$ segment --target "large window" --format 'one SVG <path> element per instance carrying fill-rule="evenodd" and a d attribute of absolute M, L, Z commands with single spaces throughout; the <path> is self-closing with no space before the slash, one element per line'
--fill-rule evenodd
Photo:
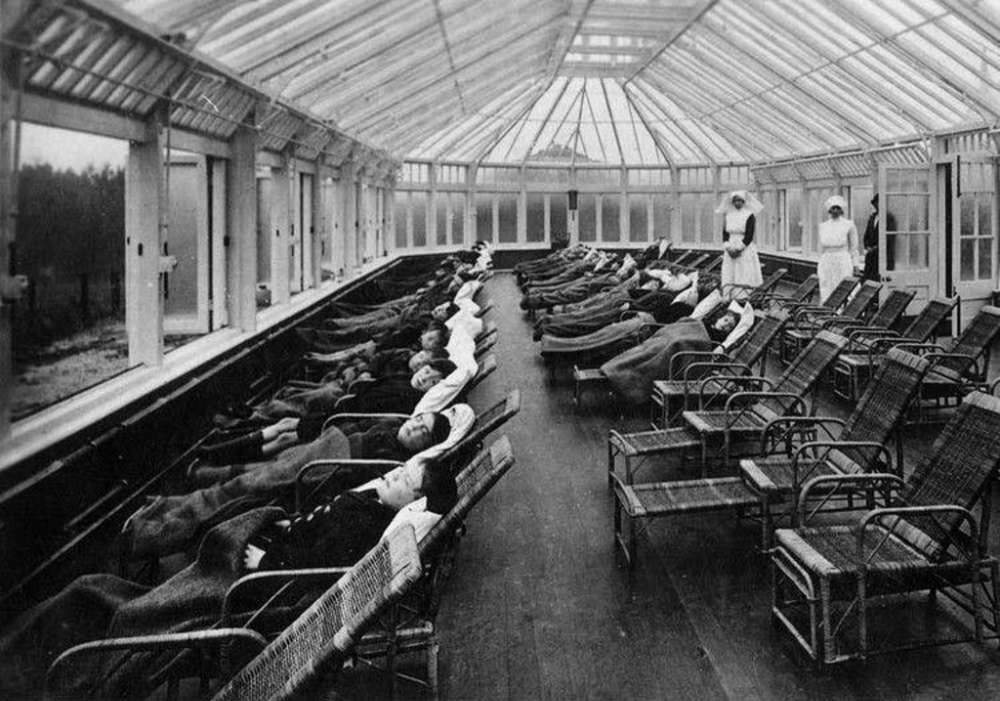
<path fill-rule="evenodd" d="M 597 240 L 596 225 L 597 220 L 596 215 L 596 196 L 592 194 L 585 194 L 581 193 L 578 197 L 579 213 L 578 211 L 579 223 L 579 240 L 583 242 L 594 242 Z"/>
<path fill-rule="evenodd" d="M 526 199 L 526 240 L 529 242 L 540 242 L 545 240 L 545 196 L 540 193 L 528 193 Z"/>
<path fill-rule="evenodd" d="M 551 241 L 564 240 L 568 239 L 568 225 L 567 221 L 568 211 L 568 198 L 566 194 L 550 194 L 549 203 L 549 228 Z"/>
<path fill-rule="evenodd" d="M 125 174 L 127 143 L 72 132 L 24 125 L 25 163 L 20 170 L 16 246 L 12 252 L 16 271 L 29 277 L 29 288 L 22 301 L 11 307 L 14 384 L 11 398 L 13 420 L 17 420 L 129 368 L 128 341 L 125 324 L 126 291 L 125 268 Z"/>
<path fill-rule="evenodd" d="M 452 205 L 450 214 L 451 226 L 451 243 L 458 245 L 464 245 L 465 241 L 466 200 L 465 193 L 451 193 L 451 202 Z"/>
<path fill-rule="evenodd" d="M 476 236 L 477 240 L 490 241 L 494 241 L 493 228 L 493 198 L 492 194 L 486 193 L 476 193 Z"/>
<path fill-rule="evenodd" d="M 621 239 L 620 214 L 619 201 L 620 203 L 620 196 L 616 194 L 607 194 L 602 196 L 601 225 L 602 223 L 602 240 L 608 242 L 616 242 Z"/>
<path fill-rule="evenodd" d="M 413 241 L 414 247 L 422 247 L 427 245 L 427 201 L 428 197 L 426 192 L 418 191 L 411 192 L 411 198 L 410 202 L 411 206 Z"/>
<path fill-rule="evenodd" d="M 662 194 L 658 193 L 653 195 L 653 235 L 654 239 L 664 238 L 671 239 L 671 220 L 673 209 L 672 198 L 667 194 Z"/>
<path fill-rule="evenodd" d="M 633 242 L 644 242 L 648 240 L 648 214 L 649 196 L 641 194 L 633 194 L 628 196 L 629 208 L 629 240 Z"/>
<path fill-rule="evenodd" d="M 785 190 L 785 208 L 786 234 L 785 239 L 788 251 L 801 251 L 803 246 L 803 223 L 802 190 L 796 186 Z"/>
<path fill-rule="evenodd" d="M 409 222 L 409 193 L 397 190 L 394 197 L 395 243 L 397 248 L 405 248 L 408 246 L 407 237 L 407 233 Z"/>
<path fill-rule="evenodd" d="M 501 243 L 517 243 L 517 220 L 518 208 L 517 203 L 518 195 L 511 193 L 503 193 L 497 195 L 499 223 L 498 241 Z"/>
<path fill-rule="evenodd" d="M 448 227 L 449 213 L 448 215 L 449 198 L 448 193 L 439 192 L 435 194 L 435 211 L 436 215 L 435 220 L 436 226 L 435 237 L 435 244 L 443 246 L 448 244 Z"/>

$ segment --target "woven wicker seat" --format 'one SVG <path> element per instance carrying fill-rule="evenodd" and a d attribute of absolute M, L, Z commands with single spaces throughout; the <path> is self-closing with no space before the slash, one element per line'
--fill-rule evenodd
<path fill-rule="evenodd" d="M 833 369 L 833 389 L 836 394 L 852 401 L 858 399 L 872 375 L 880 357 L 892 346 L 900 343 L 913 342 L 921 343 L 932 337 L 941 323 L 948 317 L 958 300 L 941 298 L 929 301 L 902 333 L 891 332 L 889 323 L 881 327 L 872 324 L 867 327 L 843 331 L 848 335 L 849 343 L 848 347 L 838 360 Z"/>
<path fill-rule="evenodd" d="M 774 575 L 773 616 L 816 661 L 826 664 L 873 654 L 868 634 L 869 600 L 879 595 L 931 590 L 958 605 L 946 611 L 950 619 L 962 611 L 972 616 L 971 633 L 963 639 L 983 640 L 987 634 L 996 639 L 1000 620 L 997 593 L 998 563 L 985 554 L 990 506 L 990 487 L 1000 461 L 1000 399 L 976 391 L 967 397 L 940 434 L 931 451 L 904 484 L 896 475 L 874 473 L 820 477 L 805 485 L 800 503 L 800 519 L 808 521 L 814 491 L 830 494 L 844 488 L 853 490 L 898 488 L 900 494 L 885 506 L 868 512 L 853 525 L 812 526 L 776 530 L 772 561 Z M 882 647 L 878 652 L 916 647 L 916 641 L 905 641 L 898 645 Z M 983 517 L 981 524 L 969 510 L 981 501 Z M 922 645 L 958 642 L 952 638 L 921 641 Z"/>
<path fill-rule="evenodd" d="M 676 452 L 680 455 L 682 463 L 688 452 L 701 446 L 697 435 L 684 426 L 680 428 L 628 433 L 621 433 L 613 430 L 609 431 L 608 446 L 609 485 L 615 472 L 616 458 L 619 454 L 623 458 L 625 473 L 625 483 L 632 484 L 636 472 L 643 463 L 643 458 L 653 455 Z"/>
<path fill-rule="evenodd" d="M 733 443 L 738 440 L 744 440 L 758 435 L 768 421 L 791 412 L 806 413 L 805 399 L 847 342 L 845 337 L 826 331 L 821 331 L 788 367 L 770 391 L 738 393 L 727 399 L 725 411 L 687 412 L 682 414 L 685 423 L 697 432 L 701 440 L 703 469 L 707 468 L 709 453 L 709 444 L 723 437 L 723 462 L 728 465 Z M 749 400 L 755 398 L 759 400 L 752 405 L 740 404 L 737 400 Z"/>

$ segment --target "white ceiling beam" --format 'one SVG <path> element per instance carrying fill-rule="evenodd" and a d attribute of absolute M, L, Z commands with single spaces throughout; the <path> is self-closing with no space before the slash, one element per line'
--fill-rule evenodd
<path fill-rule="evenodd" d="M 579 15 L 571 33 L 567 34 L 560 34 L 556 41 L 552 47 L 552 51 L 547 62 L 546 74 L 551 77 L 557 75 L 562 63 L 570 49 L 586 18 L 593 5 L 594 0 L 586 0 L 583 8 Z"/>
<path fill-rule="evenodd" d="M 665 24 L 685 22 L 690 15 L 690 8 L 683 6 L 670 6 L 660 5 L 652 6 L 648 4 L 616 2 L 612 4 L 600 5 L 590 10 L 587 16 L 588 24 L 605 22 L 612 25 L 623 22 L 639 22 L 653 24 Z"/>
<path fill-rule="evenodd" d="M 445 49 L 452 75 L 454 87 L 462 109 L 462 113 L 466 114 L 466 108 L 461 87 L 456 77 L 456 68 L 453 54 L 447 32 L 444 22 L 444 18 L 440 6 L 440 0 L 433 0 L 434 7 L 437 23 Z"/>
<path fill-rule="evenodd" d="M 536 89 L 531 93 L 527 101 L 510 116 L 503 121 L 495 132 L 495 136 L 490 137 L 483 147 L 477 148 L 475 155 L 471 160 L 478 163 L 498 144 L 502 141 L 514 126 L 519 124 L 523 128 L 525 119 L 541 97 L 551 85 L 551 81 L 540 83 Z M 448 151 L 455 147 L 452 143 L 448 143 Z M 441 154 L 446 150 L 442 149 Z"/>
<path fill-rule="evenodd" d="M 711 155 L 703 146 L 698 138 L 694 135 L 678 120 L 671 120 L 675 129 L 681 133 L 694 151 L 698 153 L 709 163 L 714 163 L 715 159 Z M 623 83 L 623 90 L 630 86 L 636 89 L 641 93 L 642 88 L 633 81 L 632 83 Z"/>
<path fill-rule="evenodd" d="M 701 5 L 697 7 L 682 25 L 672 30 L 670 34 L 664 39 L 662 43 L 651 52 L 645 61 L 633 69 L 631 73 L 627 75 L 625 82 L 626 84 L 632 80 L 648 66 L 655 61 L 682 35 L 692 26 L 696 23 L 716 4 L 717 0 L 704 0 Z"/>
<path fill-rule="evenodd" d="M 621 163 L 623 166 L 625 163 L 625 156 L 622 148 L 620 136 L 618 130 L 617 121 L 613 112 L 604 81 L 600 81 L 600 83 L 605 103 L 611 122 L 612 130 L 616 145 L 618 149 Z"/>
<path fill-rule="evenodd" d="M 547 112 L 545 117 L 542 121 L 538 131 L 534 135 L 525 153 L 530 154 L 534 147 L 542 131 L 554 112 L 559 103 L 561 102 L 562 98 L 571 83 L 567 79 L 561 88 L 558 95 Z M 527 154 L 522 161 L 522 165 L 527 156 Z"/>

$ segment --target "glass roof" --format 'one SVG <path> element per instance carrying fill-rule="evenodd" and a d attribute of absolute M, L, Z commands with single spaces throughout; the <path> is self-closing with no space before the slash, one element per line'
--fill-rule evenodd
<path fill-rule="evenodd" d="M 213 61 L 262 90 L 396 157 L 452 161 L 650 164 L 757 162 L 873 146 L 944 130 L 1000 123 L 1000 0 L 504 0 L 116 0 L 119 5 L 177 45 Z"/>

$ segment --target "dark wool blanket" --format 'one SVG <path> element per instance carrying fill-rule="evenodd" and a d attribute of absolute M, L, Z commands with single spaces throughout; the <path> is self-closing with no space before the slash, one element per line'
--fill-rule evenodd
<path fill-rule="evenodd" d="M 108 574 L 89 575 L 78 579 L 60 593 L 21 616 L 0 642 L 0 695 L 5 699 L 40 699 L 46 669 L 59 653 L 76 644 L 94 639 L 187 631 L 211 627 L 218 621 L 225 592 L 243 574 L 242 557 L 247 543 L 258 530 L 285 515 L 282 509 L 264 508 L 248 512 L 215 527 L 206 536 L 193 563 L 163 583 L 151 589 Z M 88 661 L 70 665 L 59 686 L 73 699 L 120 699 L 145 698 L 150 691 L 145 678 L 164 661 L 153 654 L 142 654 L 126 659 L 118 652 L 84 658 Z M 99 681 L 100 689 L 92 688 Z"/>
<path fill-rule="evenodd" d="M 615 323 L 593 332 L 582 336 L 571 338 L 565 338 L 547 335 L 543 335 L 541 341 L 541 352 L 543 356 L 554 356 L 593 353 L 606 349 L 616 344 L 624 342 L 629 336 L 636 333 L 643 324 L 652 322 L 652 317 L 647 314 L 641 314 L 625 321 Z"/>
<path fill-rule="evenodd" d="M 668 378 L 670 362 L 674 354 L 683 351 L 710 351 L 714 346 L 701 320 L 683 319 L 662 328 L 647 340 L 635 347 L 627 350 L 603 364 L 601 368 L 615 390 L 633 404 L 643 404 L 649 401 L 653 380 Z"/>
<path fill-rule="evenodd" d="M 205 529 L 234 515 L 277 499 L 288 503 L 293 496 L 296 477 L 301 467 L 314 460 L 351 458 L 350 445 L 347 437 L 337 427 L 329 427 L 313 442 L 292 447 L 280 453 L 270 461 L 246 465 L 244 473 L 223 483 L 182 495 L 158 497 L 133 517 L 130 531 L 132 556 L 163 555 L 181 551 L 189 547 Z M 325 472 L 321 470 L 316 473 L 316 480 Z"/>

